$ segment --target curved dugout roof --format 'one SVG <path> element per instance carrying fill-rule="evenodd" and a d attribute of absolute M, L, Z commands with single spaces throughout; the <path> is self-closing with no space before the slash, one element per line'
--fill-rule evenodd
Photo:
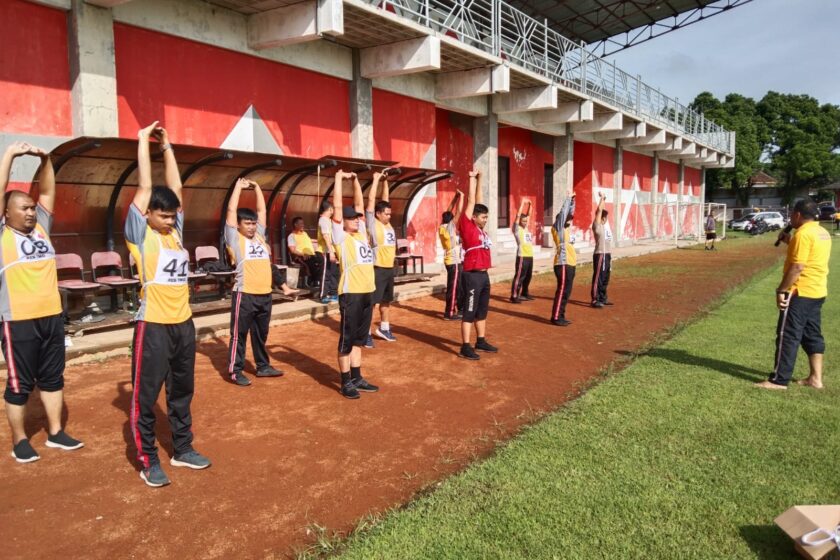
<path fill-rule="evenodd" d="M 214 245 L 222 248 L 223 212 L 236 180 L 243 176 L 260 183 L 267 203 L 269 238 L 276 255 L 285 254 L 285 243 L 281 242 L 293 216 L 303 216 L 310 234 L 314 234 L 320 201 L 330 194 L 336 171 L 356 171 L 364 189 L 368 187 L 375 171 L 393 167 L 396 162 L 369 160 L 332 156 L 315 159 L 174 144 L 184 189 L 185 245 L 191 250 L 200 245 Z M 137 185 L 136 140 L 129 139 L 81 137 L 60 145 L 51 152 L 56 170 L 57 202 L 52 236 L 59 252 L 80 253 L 86 260 L 92 252 L 111 249 L 126 255 L 122 233 L 125 216 Z M 391 196 L 395 225 L 405 224 L 410 203 L 425 185 L 449 177 L 451 172 L 427 169 L 401 168 L 390 175 L 392 187 Z M 158 151 L 152 148 L 153 184 L 164 184 L 164 168 Z M 253 191 L 245 191 L 239 205 L 254 208 Z M 345 193 L 345 203 L 351 203 L 350 193 Z"/>

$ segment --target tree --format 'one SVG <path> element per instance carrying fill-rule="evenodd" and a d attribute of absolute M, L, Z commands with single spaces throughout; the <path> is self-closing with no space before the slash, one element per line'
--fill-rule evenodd
<path fill-rule="evenodd" d="M 763 168 L 761 161 L 763 147 L 769 139 L 768 128 L 758 112 L 756 103 L 753 99 L 737 94 L 729 94 L 722 102 L 709 92 L 701 92 L 690 105 L 693 110 L 704 113 L 705 117 L 736 133 L 735 167 L 728 169 L 710 169 L 706 176 L 706 187 L 708 192 L 715 188 L 731 188 L 734 192 L 737 202 L 747 205 L 751 187 L 749 179 L 756 171 Z"/>
<path fill-rule="evenodd" d="M 840 110 L 839 106 L 827 104 L 820 106 L 817 100 L 807 95 L 782 94 L 772 91 L 767 93 L 758 105 L 758 113 L 766 123 L 770 133 L 765 147 L 771 162 L 771 168 L 782 180 L 784 197 L 788 202 L 802 192 L 827 185 L 840 177 Z"/>

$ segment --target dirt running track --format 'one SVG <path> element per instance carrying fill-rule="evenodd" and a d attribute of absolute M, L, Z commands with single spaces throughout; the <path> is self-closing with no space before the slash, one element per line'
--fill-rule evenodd
<path fill-rule="evenodd" d="M 362 516 L 410 501 L 414 493 L 491 451 L 497 441 L 510 437 L 519 427 L 574 396 L 576 388 L 616 358 L 650 340 L 654 334 L 692 316 L 701 307 L 772 262 L 781 254 L 766 243 L 731 241 L 723 251 L 679 250 L 615 262 L 610 295 L 616 306 L 599 310 L 586 307 L 592 268 L 581 266 L 567 315 L 575 324 L 564 329 L 547 324 L 554 287 L 554 276 L 534 279 L 536 301 L 515 306 L 503 300 L 510 286 L 494 285 L 488 339 L 502 349 L 498 355 L 483 355 L 479 363 L 457 358 L 459 324 L 440 320 L 441 300 L 429 297 L 401 303 L 394 313 L 393 329 L 398 343 L 377 342 L 377 349 L 364 351 L 364 374 L 383 389 L 353 402 L 339 397 L 334 359 L 338 325 L 334 318 L 273 328 L 268 349 L 287 376 L 280 379 L 255 379 L 252 387 L 240 388 L 223 381 L 218 372 L 226 366 L 227 338 L 199 345 L 193 410 L 196 447 L 215 462 L 206 472 L 169 467 L 171 449 L 163 399 L 159 401 L 158 424 L 162 461 L 173 483 L 164 489 L 150 489 L 139 479 L 127 423 L 130 389 L 129 358 L 67 368 L 68 431 L 86 442 L 84 450 L 71 453 L 45 448 L 44 414 L 36 397 L 28 430 L 42 460 L 21 466 L 8 456 L 12 441 L 4 420 L 0 432 L 0 535 L 4 558 L 255 558 L 292 556 L 314 539 L 306 528 L 314 523 L 341 531 L 349 531 Z"/>

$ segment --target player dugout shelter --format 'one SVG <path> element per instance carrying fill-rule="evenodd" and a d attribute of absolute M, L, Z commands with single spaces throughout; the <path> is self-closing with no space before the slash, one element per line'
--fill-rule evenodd
<path fill-rule="evenodd" d="M 410 206 L 426 186 L 452 176 L 450 171 L 396 166 L 397 162 L 327 156 L 317 159 L 173 144 L 181 175 L 185 215 L 184 236 L 185 247 L 194 255 L 194 247 L 205 245 L 218 246 L 222 260 L 227 258 L 223 238 L 225 211 L 236 181 L 243 177 L 257 182 L 262 188 L 268 210 L 267 235 L 277 261 L 286 262 L 286 238 L 294 217 L 302 217 L 310 234 L 314 237 L 321 200 L 331 199 L 336 173 L 340 170 L 357 173 L 366 197 L 376 171 L 385 171 L 389 181 L 392 221 L 399 236 L 405 237 Z M 87 262 L 94 251 L 115 250 L 124 254 L 123 223 L 137 186 L 137 140 L 81 137 L 62 144 L 51 152 L 57 183 L 55 219 L 51 236 L 58 253 L 77 253 Z M 153 185 L 165 185 L 161 153 L 152 145 Z M 255 208 L 254 192 L 250 190 L 242 193 L 239 206 Z M 346 184 L 344 204 L 352 204 L 352 190 Z M 37 191 L 37 174 L 33 179 L 33 189 Z"/>

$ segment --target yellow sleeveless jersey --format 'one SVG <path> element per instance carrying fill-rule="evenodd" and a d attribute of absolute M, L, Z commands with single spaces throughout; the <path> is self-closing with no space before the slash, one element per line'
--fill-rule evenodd
<path fill-rule="evenodd" d="M 533 248 L 533 237 L 528 229 L 520 227 L 518 223 L 515 223 L 514 235 L 517 245 L 517 256 L 522 257 L 533 257 L 534 253 Z"/>
<path fill-rule="evenodd" d="M 315 253 L 313 244 L 311 239 L 307 233 L 305 231 L 298 233 L 294 232 L 288 235 L 287 243 L 289 247 L 295 247 L 296 250 L 307 256 L 311 256 Z"/>
<path fill-rule="evenodd" d="M 189 267 L 189 256 L 182 243 L 182 236 L 184 220 L 183 212 L 177 213 L 175 228 L 165 235 L 157 232 L 148 225 L 146 218 L 133 203 L 129 209 L 125 227 L 125 237 L 129 251 L 137 263 L 141 284 L 141 304 L 136 316 L 137 320 L 163 324 L 178 324 L 191 318 L 188 283 Z"/>
<path fill-rule="evenodd" d="M 52 217 L 42 206 L 36 205 L 37 224 L 29 236 L 4 225 L 0 242 L 2 249 L 2 261 L 0 271 L 0 320 L 5 321 L 13 321 L 33 319 L 57 315 L 62 312 L 61 301 L 58 289 L 55 251 L 50 241 L 48 232 L 51 227 Z"/>
<path fill-rule="evenodd" d="M 556 227 L 552 226 L 551 231 L 555 246 L 555 252 L 554 265 L 565 265 L 576 266 L 576 253 L 573 239 L 571 235 L 570 227 L 565 228 L 561 234 L 557 231 Z"/>
<path fill-rule="evenodd" d="M 344 231 L 343 224 L 332 222 L 332 238 L 340 269 L 340 276 L 338 288 L 339 295 L 354 293 L 369 293 L 375 291 L 374 262 L 374 254 L 368 242 L 366 227 L 363 222 L 359 222 L 359 231 L 351 234 Z"/>
<path fill-rule="evenodd" d="M 439 228 L 439 237 L 443 248 L 445 252 L 444 257 L 444 264 L 448 266 L 461 263 L 461 242 L 454 219 L 446 224 L 442 224 Z"/>
<path fill-rule="evenodd" d="M 257 224 L 257 231 L 253 238 L 248 238 L 240 234 L 238 228 L 225 224 L 225 239 L 228 250 L 235 264 L 235 282 L 232 290 L 255 295 L 264 295 L 272 292 L 272 275 L 270 251 L 265 239 L 265 227 Z"/>
<path fill-rule="evenodd" d="M 326 254 L 329 252 L 329 246 L 326 235 L 331 236 L 331 225 L 332 219 L 323 216 L 318 218 L 317 241 L 317 251 Z"/>
<path fill-rule="evenodd" d="M 376 219 L 374 212 L 366 212 L 367 229 L 372 232 L 371 238 L 371 242 L 375 255 L 375 267 L 393 268 L 396 254 L 396 236 L 394 228 L 391 224 L 386 225 Z"/>

